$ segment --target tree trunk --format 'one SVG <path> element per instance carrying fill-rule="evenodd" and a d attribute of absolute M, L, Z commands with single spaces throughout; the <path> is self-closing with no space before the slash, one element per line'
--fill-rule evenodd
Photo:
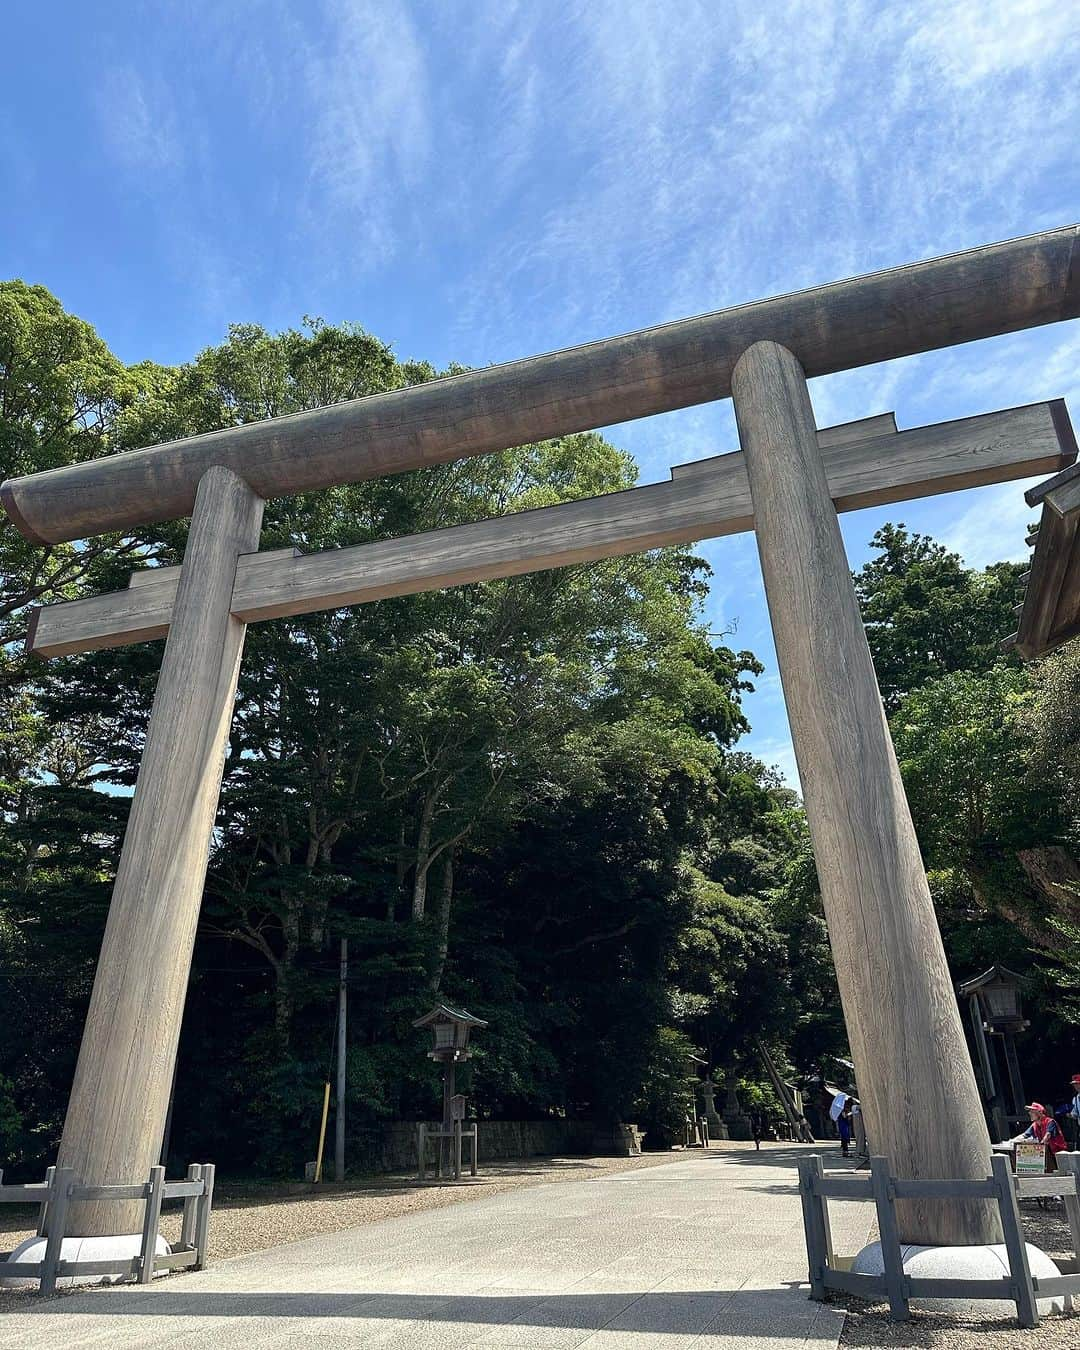
<path fill-rule="evenodd" d="M 448 940 L 454 881 L 454 849 L 449 849 L 446 854 L 436 916 L 437 932 L 437 945 L 432 970 L 430 987 L 433 996 L 438 994 L 448 955 Z"/>
<path fill-rule="evenodd" d="M 396 919 L 397 903 L 404 891 L 405 879 L 407 872 L 406 851 L 406 827 L 404 819 L 399 826 L 398 847 L 397 856 L 395 862 L 395 886 L 388 896 L 386 908 L 386 920 L 392 924 Z"/>
<path fill-rule="evenodd" d="M 286 1054 L 289 1048 L 294 1007 L 293 976 L 299 950 L 299 915 L 295 908 L 288 908 L 282 920 L 284 943 L 281 959 L 276 971 L 276 982 L 274 996 L 274 1026 L 280 1052 Z"/>
<path fill-rule="evenodd" d="M 431 840 L 434 813 L 438 795 L 438 786 L 425 797 L 418 828 L 416 848 L 415 870 L 412 901 L 412 917 L 414 921 L 422 920 L 425 914 L 427 881 L 430 864 Z"/>

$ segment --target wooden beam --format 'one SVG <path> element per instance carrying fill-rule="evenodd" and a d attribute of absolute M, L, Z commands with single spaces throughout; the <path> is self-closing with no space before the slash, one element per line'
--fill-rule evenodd
<path fill-rule="evenodd" d="M 805 376 L 796 358 L 777 343 L 761 342 L 747 350 L 734 371 L 733 399 L 753 497 L 757 539 L 777 656 L 833 954 L 869 1137 L 900 1179 L 984 1179 L 989 1139 L 918 842 L 902 784 L 816 432 Z M 998 1243 L 1002 1230 L 988 1202 L 954 1199 L 930 1203 L 909 1199 L 896 1205 L 902 1241 L 929 1245 Z"/>
<path fill-rule="evenodd" d="M 671 481 L 409 537 L 302 556 L 289 549 L 241 557 L 233 597 L 233 613 L 248 622 L 303 613 L 621 555 L 745 531 L 754 524 L 744 457 L 741 451 L 673 469 Z M 847 427 L 824 429 L 819 438 L 835 506 L 843 511 L 1028 476 L 1066 464 L 1057 405 L 1043 403 L 897 433 L 892 415 L 870 420 L 879 429 L 867 439 L 851 440 Z M 126 591 L 45 607 L 35 612 L 28 638 L 28 649 L 46 658 L 158 638 L 167 632 L 176 589 L 178 568 L 139 571 Z"/>
<path fill-rule="evenodd" d="M 889 412 L 822 429 L 818 432 L 818 442 L 823 451 L 894 435 L 898 432 L 895 412 Z M 671 467 L 672 479 L 711 472 L 724 456 L 714 456 Z"/>
<path fill-rule="evenodd" d="M 4 483 L 0 495 L 11 520 L 33 542 L 60 542 L 189 515 L 197 484 L 209 465 L 227 465 L 265 499 L 422 467 L 724 398 L 730 394 L 732 369 L 743 352 L 756 341 L 771 338 L 792 350 L 808 375 L 815 376 L 1075 317 L 1080 313 L 1080 226 L 1071 226 L 844 281 L 367 398 L 94 460 Z"/>

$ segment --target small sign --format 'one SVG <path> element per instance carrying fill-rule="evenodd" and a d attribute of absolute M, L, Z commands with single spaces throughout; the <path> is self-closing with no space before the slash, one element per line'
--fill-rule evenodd
<path fill-rule="evenodd" d="M 456 1094 L 450 1098 L 450 1116 L 451 1120 L 463 1120 L 465 1116 L 465 1109 L 466 1099 L 463 1094 Z"/>
<path fill-rule="evenodd" d="M 1046 1169 L 1045 1164 L 1045 1146 L 1042 1142 L 1026 1141 L 1021 1141 L 1016 1143 L 1015 1162 L 1015 1171 L 1017 1175 L 1044 1174 Z"/>

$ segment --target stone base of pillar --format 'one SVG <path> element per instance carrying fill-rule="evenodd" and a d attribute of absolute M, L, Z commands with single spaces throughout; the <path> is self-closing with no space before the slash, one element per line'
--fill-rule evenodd
<path fill-rule="evenodd" d="M 751 1118 L 746 1114 L 729 1115 L 725 1114 L 722 1121 L 727 1132 L 725 1137 L 732 1140 L 749 1140 L 753 1138 L 753 1128 Z"/>
<path fill-rule="evenodd" d="M 141 1256 L 142 1234 L 84 1237 L 73 1236 L 63 1238 L 60 1260 L 73 1262 L 114 1261 L 119 1265 Z M 35 1236 L 24 1240 L 15 1248 L 7 1259 L 13 1263 L 37 1264 L 44 1258 L 47 1239 L 43 1236 Z M 57 1279 L 57 1289 L 83 1285 L 109 1284 L 131 1280 L 131 1275 L 98 1275 L 66 1276 Z M 37 1288 L 38 1276 L 30 1278 L 7 1277 L 0 1280 L 0 1286 L 11 1288 Z M 169 1244 L 159 1235 L 156 1241 L 155 1256 L 167 1256 L 172 1253 Z M 169 1274 L 167 1270 L 155 1271 L 155 1278 Z"/>
<path fill-rule="evenodd" d="M 901 1249 L 904 1272 L 910 1277 L 980 1280 L 1001 1280 L 1009 1275 L 1009 1262 L 1005 1244 L 971 1246 L 931 1246 L 905 1245 Z M 946 1313 L 959 1316 L 1015 1315 L 1015 1304 L 1010 1301 L 983 1299 L 911 1299 L 912 1308 Z M 880 1243 L 875 1242 L 862 1249 L 854 1259 L 851 1269 L 855 1273 L 882 1275 L 884 1271 Z M 1051 1258 L 1031 1244 L 1026 1244 L 1031 1275 L 1036 1278 L 1053 1278 L 1061 1273 Z M 1037 1300 L 1040 1315 L 1064 1312 L 1064 1304 L 1062 1298 L 1044 1298 Z"/>
<path fill-rule="evenodd" d="M 710 1139 L 715 1140 L 726 1140 L 731 1138 L 727 1126 L 719 1115 L 711 1114 L 706 1117 L 709 1131 Z"/>
<path fill-rule="evenodd" d="M 636 1124 L 628 1124 L 618 1123 L 607 1129 L 597 1130 L 593 1137 L 592 1150 L 597 1156 L 637 1156 L 641 1154 L 642 1132 Z"/>

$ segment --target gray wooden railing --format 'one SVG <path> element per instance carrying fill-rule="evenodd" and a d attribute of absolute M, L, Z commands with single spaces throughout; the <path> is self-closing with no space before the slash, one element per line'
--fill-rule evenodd
<path fill-rule="evenodd" d="M 799 1183 L 808 1255 L 811 1298 L 824 1301 L 831 1290 L 873 1301 L 887 1299 L 892 1320 L 909 1320 L 911 1298 L 996 1299 L 1014 1302 L 1021 1327 L 1038 1325 L 1037 1299 L 1080 1294 L 1077 1256 L 1080 1252 L 1080 1153 L 1058 1153 L 1059 1173 L 1040 1176 L 1013 1176 L 1008 1158 L 999 1154 L 991 1158 L 992 1175 L 983 1180 L 910 1180 L 891 1177 L 885 1157 L 870 1158 L 870 1176 L 824 1172 L 820 1156 L 799 1160 Z M 951 1197 L 984 1198 L 998 1202 L 1010 1273 L 1001 1279 L 983 1280 L 911 1277 L 905 1273 L 894 1203 L 898 1199 L 943 1199 Z M 1057 1264 L 1068 1272 L 1049 1278 L 1031 1276 L 1018 1204 L 1019 1199 L 1062 1196 L 1071 1230 L 1074 1260 Z M 837 1256 L 832 1245 L 827 1203 L 829 1199 L 872 1200 L 876 1209 L 884 1270 L 882 1275 L 858 1274 L 850 1269 L 851 1258 Z"/>
<path fill-rule="evenodd" d="M 152 1167 L 148 1180 L 142 1184 L 86 1186 L 76 1180 L 72 1168 L 48 1168 L 44 1182 L 24 1185 L 0 1185 L 0 1203 L 38 1204 L 38 1235 L 47 1239 L 40 1262 L 10 1261 L 11 1252 L 0 1252 L 0 1278 L 37 1279 L 40 1294 L 54 1294 L 58 1279 L 67 1277 L 112 1276 L 148 1284 L 156 1272 L 187 1268 L 200 1269 L 206 1264 L 208 1228 L 213 1196 L 215 1168 L 213 1164 L 191 1164 L 184 1181 L 166 1181 L 164 1166 Z M 145 1200 L 144 1220 L 139 1253 L 135 1257 L 79 1261 L 62 1260 L 62 1247 L 70 1204 L 85 1200 L 108 1201 Z M 163 1201 L 182 1198 L 184 1203 L 180 1243 L 166 1257 L 155 1252 Z"/>

